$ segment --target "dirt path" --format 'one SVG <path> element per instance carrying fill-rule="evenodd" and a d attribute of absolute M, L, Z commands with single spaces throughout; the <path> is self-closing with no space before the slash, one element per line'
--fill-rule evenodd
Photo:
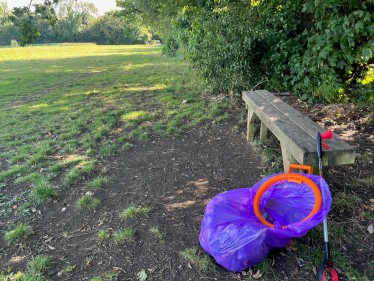
<path fill-rule="evenodd" d="M 178 252 L 191 247 L 199 247 L 198 237 L 205 206 L 212 197 L 227 190 L 251 186 L 261 178 L 261 158 L 255 154 L 242 136 L 232 131 L 233 126 L 237 124 L 237 120 L 231 120 L 221 126 L 210 125 L 193 129 L 184 135 L 176 138 L 165 138 L 147 142 L 134 143 L 135 147 L 112 158 L 103 159 L 98 164 L 103 168 L 108 168 L 106 174 L 113 182 L 98 189 L 93 195 L 102 201 L 95 211 L 79 211 L 75 204 L 76 200 L 85 192 L 83 183 L 71 186 L 61 186 L 59 199 L 53 203 L 47 203 L 39 207 L 35 215 L 23 220 L 32 223 L 36 234 L 24 245 L 8 246 L 1 240 L 1 253 L 0 264 L 12 267 L 14 271 L 26 271 L 25 262 L 16 262 L 43 253 L 52 256 L 54 261 L 50 276 L 50 280 L 88 280 L 116 267 L 123 268 L 119 272 L 119 280 L 136 280 L 136 273 L 144 269 L 153 280 L 196 280 L 203 276 L 194 265 L 190 265 Z M 135 242 L 117 245 L 107 238 L 101 243 L 96 235 L 101 229 L 112 233 L 121 228 L 131 228 L 136 230 Z M 152 211 L 146 216 L 130 219 L 119 218 L 119 213 L 130 205 L 150 207 Z M 232 273 L 222 269 L 217 274 L 211 273 L 207 275 L 214 278 L 219 276 L 219 280 L 231 280 Z M 161 240 L 151 233 L 150 229 L 157 226 L 165 237 Z M 62 271 L 69 265 L 77 265 L 71 273 Z M 63 236 L 64 232 L 70 234 L 68 238 Z M 91 259 L 90 266 L 87 265 L 87 258 Z M 52 237 L 49 243 L 44 242 Z"/>

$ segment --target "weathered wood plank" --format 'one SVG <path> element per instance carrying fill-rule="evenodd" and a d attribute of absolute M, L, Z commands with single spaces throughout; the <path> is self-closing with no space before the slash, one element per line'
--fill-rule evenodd
<path fill-rule="evenodd" d="M 253 112 L 255 111 L 250 108 L 252 107 L 248 107 L 248 111 L 247 128 L 247 141 L 253 141 L 254 137 L 255 129 L 255 125 L 254 120 L 255 122 L 256 114 Z"/>
<path fill-rule="evenodd" d="M 286 148 L 281 142 L 281 147 L 283 162 L 284 172 L 289 172 L 290 164 L 299 164 L 295 158 L 292 155 L 289 151 L 288 152 Z"/>
<path fill-rule="evenodd" d="M 312 153 L 316 150 L 315 140 L 303 130 L 299 127 L 295 125 L 293 121 L 288 118 L 256 92 L 243 92 L 243 98 L 246 102 L 255 112 L 264 123 L 295 158 L 299 163 L 307 165 L 318 166 L 318 159 L 316 153 Z M 322 157 L 324 165 L 328 165 L 329 151 L 324 151 Z"/>
<path fill-rule="evenodd" d="M 256 91 L 257 93 L 271 104 L 303 130 L 308 134 L 315 140 L 317 132 L 323 133 L 326 129 L 314 122 L 304 115 L 270 93 L 264 89 L 263 91 Z M 343 140 L 335 136 L 334 136 L 329 140 L 324 140 L 324 142 L 330 147 L 329 152 L 329 165 L 352 164 L 355 160 L 355 149 Z M 307 156 L 313 158 L 317 156 L 312 154 Z M 316 153 L 316 147 L 310 152 Z M 327 151 L 324 147 L 323 151 Z"/>
<path fill-rule="evenodd" d="M 307 163 L 305 157 L 307 152 L 312 150 L 315 145 L 314 140 L 304 131 L 295 125 L 291 120 L 287 118 L 272 105 L 256 93 L 252 92 L 250 96 L 243 92 L 243 98 L 249 106 L 253 109 L 255 113 L 267 127 L 279 140 L 296 159 L 299 163 L 312 165 L 316 165 L 319 161 L 308 162 L 315 159 L 310 159 Z"/>
<path fill-rule="evenodd" d="M 261 121 L 260 134 L 260 142 L 262 142 L 267 139 L 267 135 L 268 129 L 265 124 Z"/>

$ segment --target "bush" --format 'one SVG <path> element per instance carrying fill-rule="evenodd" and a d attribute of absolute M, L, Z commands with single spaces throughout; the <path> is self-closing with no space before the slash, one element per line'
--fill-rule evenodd
<path fill-rule="evenodd" d="M 373 63 L 374 39 L 374 16 L 371 12 L 374 7 L 374 1 L 348 0 L 321 0 L 317 1 L 297 0 L 264 0 L 256 1 L 234 0 L 211 1 L 197 2 L 196 7 L 181 8 L 164 46 L 164 53 L 170 55 L 180 54 L 192 64 L 215 92 L 230 91 L 239 94 L 243 89 L 262 88 L 281 90 L 292 90 L 322 98 L 330 102 L 339 100 L 368 101 L 373 95 L 368 85 L 359 85 L 368 72 L 367 66 Z"/>

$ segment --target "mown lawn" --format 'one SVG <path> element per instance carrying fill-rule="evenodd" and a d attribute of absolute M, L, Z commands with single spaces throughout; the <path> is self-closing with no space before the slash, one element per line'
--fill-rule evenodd
<path fill-rule="evenodd" d="M 119 150 L 132 148 L 131 140 L 138 138 L 147 141 L 158 135 L 177 135 L 183 130 L 209 118 L 219 121 L 227 118 L 220 109 L 221 105 L 216 102 L 206 103 L 201 96 L 201 90 L 205 88 L 190 68 L 178 59 L 164 57 L 161 53 L 161 47 L 149 46 L 111 46 L 77 45 L 63 46 L 3 49 L 0 55 L 0 71 L 2 78 L 0 84 L 0 139 L 2 165 L 0 176 L 0 184 L 28 182 L 33 183 L 33 188 L 29 194 L 23 194 L 22 200 L 29 196 L 39 204 L 58 195 L 53 191 L 53 178 L 60 173 L 65 173 L 65 184 L 75 183 L 94 169 L 96 159 L 113 155 Z M 6 215 L 12 212 L 12 208 L 0 208 L 0 215 Z"/>

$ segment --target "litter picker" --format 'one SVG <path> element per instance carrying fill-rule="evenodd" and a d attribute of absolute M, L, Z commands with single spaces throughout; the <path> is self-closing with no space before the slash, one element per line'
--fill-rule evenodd
<path fill-rule="evenodd" d="M 339 279 L 338 275 L 333 266 L 332 260 L 331 260 L 329 244 L 328 235 L 327 217 L 326 217 L 323 222 L 324 234 L 324 240 L 325 256 L 323 264 L 319 269 L 319 280 L 322 281 L 326 281 L 326 277 L 325 275 L 327 271 L 330 271 L 333 277 L 333 281 L 338 281 Z M 317 144 L 317 151 L 319 162 L 319 169 L 320 179 L 322 183 L 322 145 L 329 149 L 329 147 L 320 141 L 323 139 L 330 139 L 332 138 L 332 134 L 331 129 L 321 135 L 318 131 L 317 134 L 316 138 Z"/>

